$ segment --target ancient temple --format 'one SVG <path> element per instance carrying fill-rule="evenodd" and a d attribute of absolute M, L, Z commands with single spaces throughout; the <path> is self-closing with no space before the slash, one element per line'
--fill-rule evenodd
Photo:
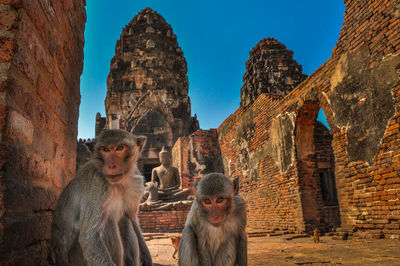
<path fill-rule="evenodd" d="M 260 94 L 265 93 L 276 95 L 285 96 L 296 87 L 300 83 L 307 77 L 302 72 L 302 67 L 293 58 L 293 52 L 287 49 L 285 45 L 273 38 L 265 38 L 258 43 L 250 52 L 250 56 L 246 63 L 246 71 L 243 78 L 243 85 L 241 89 L 241 106 L 244 107 L 248 106 L 256 100 Z"/>
<path fill-rule="evenodd" d="M 171 27 L 160 14 L 149 8 L 145 8 L 136 15 L 124 28 L 115 48 L 115 56 L 111 59 L 110 71 L 107 81 L 107 95 L 105 100 L 106 118 L 96 117 L 96 135 L 100 132 L 104 124 L 104 128 L 121 128 L 132 132 L 137 135 L 147 135 L 147 143 L 139 166 L 148 181 L 152 169 L 159 164 L 158 154 L 163 145 L 171 148 L 179 137 L 187 136 L 199 128 L 199 124 L 196 117 L 191 117 L 191 107 L 188 92 L 187 64 L 182 51 L 178 45 L 177 38 Z"/>

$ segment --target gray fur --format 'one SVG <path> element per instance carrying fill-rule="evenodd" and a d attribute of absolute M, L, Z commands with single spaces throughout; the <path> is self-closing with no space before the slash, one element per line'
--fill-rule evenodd
<path fill-rule="evenodd" d="M 111 185 L 102 174 L 102 161 L 94 157 L 80 169 L 75 177 L 66 187 L 60 197 L 53 217 L 51 243 L 55 256 L 57 265 L 94 265 L 98 266 L 109 265 L 152 265 L 151 257 L 137 222 L 137 211 L 143 191 L 143 177 L 132 172 L 121 185 Z M 107 200 L 117 191 L 119 204 L 107 205 Z M 142 145 L 132 152 L 140 153 Z M 130 167 L 135 168 L 135 160 Z M 136 138 L 132 135 L 132 139 Z"/>
<path fill-rule="evenodd" d="M 237 190 L 233 184 L 228 178 L 221 174 L 211 173 L 202 178 L 196 187 L 196 198 L 191 207 L 182 236 L 179 247 L 179 266 L 229 266 L 236 265 L 243 266 L 247 265 L 247 235 L 245 231 L 246 223 L 246 210 L 245 203 L 242 197 L 236 194 Z M 206 195 L 231 195 L 233 198 L 224 224 L 220 227 L 215 227 L 208 222 L 201 205 L 200 200 L 204 195 L 203 193 L 209 193 Z M 235 183 L 239 182 L 235 179 Z"/>

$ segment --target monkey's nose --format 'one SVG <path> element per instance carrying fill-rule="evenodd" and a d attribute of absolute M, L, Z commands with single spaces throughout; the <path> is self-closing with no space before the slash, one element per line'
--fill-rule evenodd
<path fill-rule="evenodd" d="M 115 169 L 117 167 L 116 164 L 112 163 L 111 163 L 106 166 L 110 169 Z"/>

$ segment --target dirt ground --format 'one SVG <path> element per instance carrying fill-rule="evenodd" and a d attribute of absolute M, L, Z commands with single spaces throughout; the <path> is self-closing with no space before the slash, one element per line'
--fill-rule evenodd
<path fill-rule="evenodd" d="M 250 237 L 248 247 L 248 261 L 250 266 L 255 265 L 358 265 L 400 265 L 400 240 L 390 239 L 365 239 L 333 240 L 331 236 L 322 236 L 319 243 L 314 243 L 311 238 L 306 237 L 287 240 L 289 236 L 275 236 L 271 237 Z M 158 239 L 154 239 L 147 241 L 155 265 L 178 265 L 177 260 L 173 259 L 172 256 L 174 249 L 169 238 L 162 238 L 162 236 Z"/>

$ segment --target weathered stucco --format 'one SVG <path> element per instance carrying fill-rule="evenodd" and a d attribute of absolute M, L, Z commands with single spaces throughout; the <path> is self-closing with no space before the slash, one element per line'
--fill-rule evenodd
<path fill-rule="evenodd" d="M 270 137 L 271 139 L 271 153 L 272 157 L 279 168 L 281 172 L 286 172 L 292 164 L 294 160 L 294 136 L 293 134 L 295 125 L 296 115 L 293 113 L 287 113 L 283 116 L 279 115 L 272 121 Z"/>
<path fill-rule="evenodd" d="M 394 115 L 395 109 L 392 91 L 393 84 L 399 80 L 399 74 L 396 69 L 400 62 L 400 56 L 388 55 L 377 62 L 371 67 L 365 59 L 370 55 L 368 50 L 363 49 L 351 54 L 343 54 L 337 64 L 331 83 L 333 86 L 329 97 L 334 115 L 334 125 L 342 128 L 347 128 L 348 146 L 347 148 L 351 162 L 360 160 L 371 163 L 378 150 L 378 148 L 390 118 Z"/>

